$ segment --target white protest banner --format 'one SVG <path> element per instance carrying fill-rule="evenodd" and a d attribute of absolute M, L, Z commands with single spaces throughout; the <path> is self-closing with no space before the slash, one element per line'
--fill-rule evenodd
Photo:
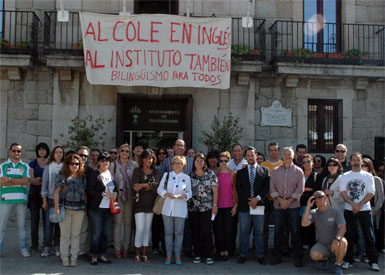
<path fill-rule="evenodd" d="M 195 18 L 171 15 L 155 14 L 123 16 L 86 13 L 81 12 L 80 15 L 83 40 L 85 66 L 88 81 L 93 84 L 132 86 L 179 87 L 198 87 L 224 89 L 228 89 L 230 85 L 231 45 L 231 18 Z"/>

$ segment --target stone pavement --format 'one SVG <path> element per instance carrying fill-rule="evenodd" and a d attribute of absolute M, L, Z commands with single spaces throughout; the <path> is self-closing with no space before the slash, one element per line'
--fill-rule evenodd
<path fill-rule="evenodd" d="M 24 258 L 19 254 L 18 241 L 15 220 L 11 215 L 4 246 L 3 255 L 0 259 L 0 274 L 256 274 L 334 274 L 332 267 L 329 272 L 320 271 L 320 263 L 315 263 L 310 260 L 307 252 L 305 252 L 305 265 L 302 269 L 294 267 L 292 258 L 284 257 L 282 264 L 275 266 L 268 265 L 262 266 L 255 262 L 251 251 L 249 259 L 246 263 L 240 265 L 236 263 L 236 258 L 233 258 L 226 262 L 217 262 L 213 265 L 209 266 L 204 263 L 198 264 L 192 264 L 192 258 L 182 257 L 183 262 L 182 266 L 171 265 L 166 267 L 163 263 L 164 259 L 162 256 L 149 253 L 151 259 L 151 263 L 147 264 L 142 263 L 138 264 L 134 263 L 132 255 L 129 259 L 116 260 L 113 256 L 113 250 L 111 249 L 109 257 L 114 263 L 110 265 L 100 264 L 92 267 L 84 256 L 78 258 L 78 267 L 62 267 L 61 263 L 57 257 L 53 255 L 47 258 L 41 258 L 39 253 L 32 254 L 31 258 Z M 355 267 L 345 271 L 345 274 L 384 274 L 385 266 L 384 262 L 385 258 L 385 254 L 380 254 L 379 264 L 381 269 L 380 273 L 371 271 L 368 264 L 360 263 L 355 263 Z"/>

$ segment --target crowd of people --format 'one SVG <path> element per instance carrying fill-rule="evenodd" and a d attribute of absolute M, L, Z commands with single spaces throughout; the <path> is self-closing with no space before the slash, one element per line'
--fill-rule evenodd
<path fill-rule="evenodd" d="M 107 251 L 110 246 L 114 249 L 114 258 L 119 259 L 129 258 L 133 249 L 135 263 L 150 263 L 149 248 L 153 254 L 164 253 L 166 265 L 182 265 L 182 253 L 193 258 L 195 265 L 204 262 L 209 265 L 217 261 L 226 261 L 236 253 L 236 240 L 238 235 L 239 252 L 237 264 L 242 264 L 249 259 L 251 235 L 257 263 L 266 266 L 269 252 L 269 225 L 274 223 L 274 247 L 269 261 L 271 265 L 281 264 L 283 254 L 290 253 L 293 257 L 295 267 L 303 267 L 304 251 L 308 251 L 312 260 L 322 262 L 321 269 L 326 271 L 333 263 L 335 274 L 343 274 L 342 269 L 352 268 L 355 261 L 367 262 L 373 271 L 379 271 L 378 253 L 384 253 L 384 163 L 374 161 L 369 157 L 356 152 L 348 155 L 347 147 L 342 144 L 336 146 L 335 155 L 326 160 L 322 155 L 312 156 L 306 152 L 306 146 L 300 143 L 295 150 L 289 147 L 280 148 L 279 143 L 270 143 L 268 149 L 268 159 L 253 147 L 244 148 L 239 144 L 232 145 L 232 152 L 210 152 L 205 155 L 191 148 L 186 150 L 184 140 L 178 139 L 172 148 L 146 149 L 141 145 L 131 146 L 127 144 L 111 148 L 108 153 L 82 146 L 75 151 L 66 152 L 62 146 L 55 146 L 51 152 L 47 144 L 41 143 L 36 146 L 36 159 L 27 164 L 22 161 L 22 144 L 14 143 L 10 146 L 9 159 L 0 165 L 0 257 L 3 252 L 3 244 L 11 211 L 15 210 L 21 256 L 28 257 L 39 251 L 39 229 L 40 217 L 43 222 L 43 244 L 40 257 L 47 257 L 52 254 L 62 258 L 62 266 L 76 266 L 78 256 L 84 254 L 89 255 L 91 264 L 111 264 Z M 31 246 L 27 237 L 26 222 L 27 206 L 31 215 Z M 158 200 L 161 208 L 160 215 L 153 213 Z"/>

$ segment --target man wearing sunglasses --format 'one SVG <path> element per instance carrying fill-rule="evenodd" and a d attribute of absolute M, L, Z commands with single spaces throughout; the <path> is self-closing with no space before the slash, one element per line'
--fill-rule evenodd
<path fill-rule="evenodd" d="M 27 186 L 30 176 L 29 165 L 21 161 L 22 147 L 19 143 L 13 143 L 10 147 L 10 158 L 5 162 L 0 165 L 0 242 L 0 257 L 2 254 L 3 244 L 9 218 L 11 212 L 15 210 L 17 227 L 20 246 L 20 252 L 23 257 L 29 257 L 31 256 L 28 250 L 28 245 L 27 234 L 25 225 L 27 200 Z"/>
<path fill-rule="evenodd" d="M 342 165 L 344 173 L 352 170 L 352 169 L 349 163 L 346 158 L 347 154 L 347 147 L 343 144 L 339 144 L 336 146 L 335 153 L 335 154 L 338 159 Z"/>

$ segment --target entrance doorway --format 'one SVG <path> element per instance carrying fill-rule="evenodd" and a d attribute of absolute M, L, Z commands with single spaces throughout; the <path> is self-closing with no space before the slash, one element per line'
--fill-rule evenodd
<path fill-rule="evenodd" d="M 160 147 L 172 147 L 177 139 L 184 139 L 187 148 L 191 147 L 192 141 L 192 99 L 191 95 L 164 95 L 160 97 L 146 96 L 142 94 L 118 94 L 117 115 L 117 145 L 127 143 L 134 147 L 138 143 L 147 148 L 156 149 Z"/>

